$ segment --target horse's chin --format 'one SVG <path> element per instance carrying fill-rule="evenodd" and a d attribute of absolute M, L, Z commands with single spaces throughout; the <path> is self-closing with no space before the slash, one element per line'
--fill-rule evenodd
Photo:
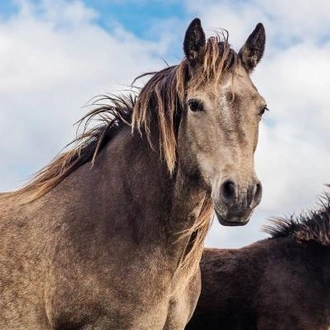
<path fill-rule="evenodd" d="M 247 217 L 227 217 L 225 218 L 222 216 L 216 211 L 215 210 L 216 216 L 220 224 L 224 226 L 243 226 L 247 224 L 249 222 L 251 215 L 252 212 L 249 213 Z"/>

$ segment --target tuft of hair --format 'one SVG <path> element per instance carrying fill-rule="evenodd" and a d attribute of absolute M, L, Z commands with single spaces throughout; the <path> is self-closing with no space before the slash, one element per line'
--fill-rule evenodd
<path fill-rule="evenodd" d="M 176 162 L 176 142 L 177 144 L 176 127 L 177 119 L 181 110 L 185 107 L 185 103 L 187 87 L 192 90 L 196 90 L 207 84 L 212 84 L 216 89 L 224 72 L 234 69 L 240 62 L 240 58 L 230 47 L 228 40 L 228 34 L 221 34 L 209 38 L 207 41 L 203 64 L 191 75 L 189 61 L 185 58 L 179 65 L 170 67 L 156 73 L 146 73 L 155 75 L 145 84 L 138 96 L 135 104 L 132 119 L 132 130 L 137 130 L 142 134 L 146 135 L 151 144 L 151 125 L 155 116 L 158 124 L 159 132 L 159 149 L 167 164 L 170 173 L 173 173 Z"/>
<path fill-rule="evenodd" d="M 206 236 L 209 230 L 212 223 L 213 204 L 211 198 L 205 195 L 204 199 L 195 222 L 193 226 L 187 230 L 183 232 L 179 233 L 179 240 L 189 237 L 189 241 L 188 242 L 185 250 L 182 256 L 175 274 L 176 276 L 180 277 L 181 274 L 184 274 L 185 281 L 182 284 L 178 289 L 179 290 L 185 288 L 191 278 L 195 275 L 199 268 L 200 259 L 201 259 L 204 248 L 204 244 Z"/>
<path fill-rule="evenodd" d="M 311 241 L 324 246 L 330 246 L 330 194 L 327 193 L 319 199 L 319 208 L 316 210 L 311 210 L 303 213 L 297 216 L 293 215 L 287 218 L 274 218 L 270 219 L 271 224 L 263 226 L 263 231 L 271 235 L 272 238 L 289 237 L 298 241 Z"/>
<path fill-rule="evenodd" d="M 4 196 L 21 195 L 29 192 L 26 202 L 30 202 L 44 195 L 60 183 L 64 179 L 79 167 L 88 162 L 93 166 L 96 156 L 104 147 L 109 140 L 125 125 L 130 125 L 133 106 L 135 101 L 133 95 L 123 96 L 103 95 L 96 99 L 92 104 L 97 107 L 85 115 L 82 119 L 77 122 L 78 128 L 82 126 L 84 131 L 63 149 L 71 147 L 71 149 L 61 153 L 53 159 L 53 161 L 38 172 L 27 185 L 16 191 L 4 194 Z M 92 128 L 89 130 L 89 124 L 95 120 L 99 123 Z"/>

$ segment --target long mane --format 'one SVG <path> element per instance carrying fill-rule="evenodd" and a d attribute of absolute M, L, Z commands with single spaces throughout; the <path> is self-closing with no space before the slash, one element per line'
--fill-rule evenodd
<path fill-rule="evenodd" d="M 315 242 L 324 246 L 330 246 L 330 194 L 328 193 L 320 199 L 319 203 L 320 205 L 318 210 L 311 210 L 296 216 L 292 215 L 287 218 L 276 218 L 270 219 L 271 223 L 272 224 L 264 226 L 264 231 L 272 236 L 272 238 L 289 237 L 298 241 L 310 241 Z"/>
<path fill-rule="evenodd" d="M 39 171 L 32 180 L 19 190 L 8 193 L 12 195 L 20 195 L 24 193 L 29 193 L 29 200 L 33 200 L 43 196 L 79 167 L 88 162 L 94 162 L 98 154 L 111 139 L 126 125 L 131 126 L 132 133 L 137 132 L 150 140 L 151 129 L 155 126 L 159 129 L 159 150 L 168 167 L 170 173 L 173 173 L 176 163 L 177 132 L 180 114 L 184 106 L 185 92 L 189 80 L 189 88 L 197 88 L 213 79 L 215 85 L 220 79 L 223 72 L 234 69 L 239 63 L 239 56 L 231 49 L 226 36 L 222 42 L 220 35 L 207 39 L 204 62 L 199 71 L 192 79 L 189 75 L 189 64 L 185 58 L 179 65 L 168 67 L 158 72 L 143 74 L 136 79 L 151 74 L 151 78 L 139 92 L 132 92 L 127 95 L 113 96 L 103 96 L 98 99 L 103 103 L 96 102 L 94 109 L 82 118 L 79 122 L 84 127 L 83 132 L 68 144 L 69 150 L 61 153 L 48 165 Z M 100 121 L 97 126 L 89 128 L 89 124 L 96 120 Z"/>
<path fill-rule="evenodd" d="M 48 193 L 64 179 L 78 168 L 84 164 L 90 162 L 92 166 L 98 155 L 111 139 L 127 125 L 131 128 L 133 134 L 141 134 L 151 143 L 151 132 L 157 129 L 159 133 L 158 143 L 160 156 L 167 165 L 170 175 L 172 175 L 176 166 L 177 148 L 177 135 L 181 113 L 185 106 L 186 91 L 189 85 L 190 90 L 196 89 L 208 83 L 213 84 L 216 88 L 224 72 L 233 72 L 240 63 L 240 57 L 231 49 L 226 36 L 217 35 L 208 39 L 205 48 L 204 62 L 192 77 L 188 61 L 184 59 L 179 65 L 168 67 L 158 72 L 154 73 L 144 87 L 136 93 L 131 93 L 125 96 L 104 96 L 98 100 L 105 104 L 98 105 L 79 122 L 83 125 L 83 132 L 73 142 L 68 145 L 70 149 L 60 154 L 48 165 L 38 172 L 28 184 L 19 190 L 1 195 L 4 197 L 27 194 L 22 200 L 29 202 L 35 200 Z M 210 198 L 206 197 L 202 205 L 196 223 L 187 231 L 180 234 L 178 238 L 190 237 L 185 254 L 183 255 L 178 268 L 178 272 L 187 269 L 196 270 L 203 250 L 204 240 L 208 231 L 213 210 Z M 89 124 L 95 120 L 99 120 L 99 125 L 89 128 Z M 191 276 L 187 276 L 187 282 Z"/>

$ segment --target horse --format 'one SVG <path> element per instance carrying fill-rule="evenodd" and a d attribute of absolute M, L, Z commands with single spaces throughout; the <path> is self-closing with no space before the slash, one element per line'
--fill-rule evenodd
<path fill-rule="evenodd" d="M 330 298 L 329 294 L 330 282 L 330 197 L 328 193 L 322 201 L 322 207 L 315 211 L 305 212 L 298 216 L 272 219 L 272 223 L 265 228 L 271 237 L 239 249 L 205 249 L 201 262 L 202 282 L 202 292 L 194 314 L 185 330 L 278 330 L 326 330 L 330 328 Z"/>
<path fill-rule="evenodd" d="M 179 64 L 151 73 L 144 86 L 122 94 L 100 96 L 90 111 L 82 118 L 80 135 L 48 165 L 42 169 L 24 186 L 15 191 L 4 192 L 0 196 L 0 329 L 50 330 L 105 329 L 125 330 L 134 329 L 182 330 L 192 315 L 200 292 L 199 262 L 203 251 L 203 244 L 214 209 L 222 225 L 245 225 L 261 199 L 262 187 L 254 169 L 254 152 L 257 145 L 259 123 L 267 104 L 251 81 L 250 75 L 264 54 L 265 32 L 260 22 L 237 53 L 231 48 L 225 33 L 206 38 L 200 19 L 196 18 L 188 26 L 183 40 L 184 58 Z"/>

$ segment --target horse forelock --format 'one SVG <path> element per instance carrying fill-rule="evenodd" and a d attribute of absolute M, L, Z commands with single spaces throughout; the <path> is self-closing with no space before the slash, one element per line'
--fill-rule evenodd
<path fill-rule="evenodd" d="M 208 83 L 217 88 L 223 73 L 227 71 L 232 71 L 241 63 L 239 57 L 236 52 L 232 50 L 225 35 L 218 35 L 208 39 L 206 45 L 203 63 L 192 73 L 188 60 L 184 59 L 179 65 L 170 67 L 156 73 L 145 85 L 138 96 L 134 108 L 132 118 L 132 130 L 136 129 L 146 135 L 150 142 L 151 125 L 154 124 L 154 117 L 156 117 L 159 133 L 159 149 L 167 164 L 170 174 L 174 171 L 176 162 L 177 130 L 179 122 L 178 118 L 182 110 L 185 106 L 185 101 L 187 89 L 194 90 L 201 89 Z M 152 106 L 154 111 L 150 111 Z"/>
<path fill-rule="evenodd" d="M 298 215 L 292 215 L 287 218 L 274 218 L 270 219 L 271 224 L 263 227 L 263 229 L 266 233 L 270 234 L 272 238 L 289 237 L 298 241 L 309 241 L 317 243 L 324 246 L 330 246 L 330 194 L 327 193 L 324 197 L 320 198 L 319 202 L 320 206 L 318 210 L 311 210 Z"/>

